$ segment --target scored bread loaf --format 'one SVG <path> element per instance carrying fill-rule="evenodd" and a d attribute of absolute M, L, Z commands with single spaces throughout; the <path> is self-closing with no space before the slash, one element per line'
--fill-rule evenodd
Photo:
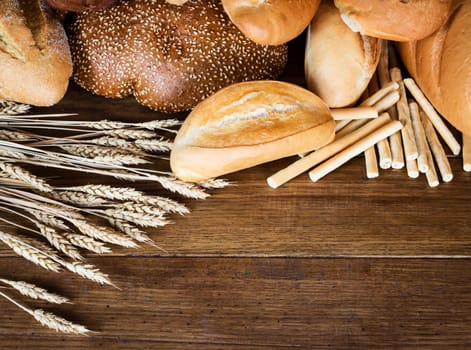
<path fill-rule="evenodd" d="M 289 83 L 274 81 L 251 81 L 232 85 L 220 90 L 210 97 L 198 104 L 189 115 L 178 132 L 173 145 L 170 160 L 172 170 L 176 176 L 182 180 L 196 182 L 201 181 L 277 159 L 314 150 L 328 143 L 333 139 L 335 131 L 335 122 L 327 105 L 318 97 L 306 89 Z"/>
<path fill-rule="evenodd" d="M 368 85 L 379 61 L 381 46 L 381 40 L 356 33 L 350 30 L 342 20 L 340 14 L 331 1 L 323 1 L 320 6 L 308 29 L 305 53 L 305 77 L 308 88 L 320 97 L 331 107 L 344 107 L 354 104 L 359 98 Z"/>
<path fill-rule="evenodd" d="M 399 53 L 409 73 L 415 80 L 425 95 L 439 112 L 454 126 L 467 135 L 471 135 L 471 8 L 471 2 L 464 0 L 454 0 L 449 20 L 436 32 L 423 40 L 398 44 Z"/>
<path fill-rule="evenodd" d="M 448 18 L 452 0 L 409 0 L 405 1 L 391 0 L 335 0 L 335 6 L 340 9 L 341 16 L 345 23 L 354 31 L 359 32 L 365 35 L 396 41 L 409 41 L 422 39 L 436 31 Z"/>
<path fill-rule="evenodd" d="M 313 17 L 319 5 L 320 0 L 294 0 L 290 1 L 282 0 L 263 1 L 255 0 L 222 0 L 224 9 L 233 23 L 249 38 L 255 42 L 265 45 L 277 45 L 285 43 L 297 37 L 306 28 Z"/>
<path fill-rule="evenodd" d="M 219 0 L 190 0 L 179 6 L 170 4 L 163 0 L 120 0 L 110 8 L 97 11 L 87 11 L 80 13 L 70 27 L 69 34 L 74 64 L 74 79 L 79 85 L 96 94 L 108 97 L 122 97 L 133 95 L 140 103 L 153 109 L 165 112 L 176 112 L 190 109 L 200 101 L 219 89 L 232 83 L 248 80 L 274 78 L 282 72 L 287 60 L 287 46 L 264 46 L 256 44 L 244 36 L 227 17 Z"/>
<path fill-rule="evenodd" d="M 66 35 L 62 25 L 42 0 L 9 0 L 0 2 L 0 98 L 27 104 L 39 106 L 49 106 L 55 104 L 61 100 L 67 90 L 69 79 L 72 73 L 72 63 Z"/>

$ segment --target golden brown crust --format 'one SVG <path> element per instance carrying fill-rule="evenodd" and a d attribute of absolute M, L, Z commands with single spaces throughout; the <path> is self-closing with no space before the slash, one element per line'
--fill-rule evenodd
<path fill-rule="evenodd" d="M 256 0 L 222 0 L 224 9 L 233 23 L 249 38 L 255 42 L 264 45 L 277 45 L 285 43 L 297 37 L 306 28 L 313 17 L 319 5 L 320 0 L 291 0 L 293 1 L 279 0 L 264 1 Z"/>
<path fill-rule="evenodd" d="M 100 95 L 111 97 L 124 97 L 132 94 L 141 103 L 153 109 L 168 112 L 187 110 L 222 87 L 238 81 L 273 78 L 280 74 L 286 63 L 287 57 L 287 46 L 263 46 L 255 44 L 243 35 L 231 22 L 225 14 L 219 1 L 192 0 L 180 6 L 171 5 L 162 0 L 130 0 L 118 2 L 115 6 L 105 10 L 85 12 L 79 15 L 70 28 L 70 37 L 75 69 L 74 74 L 75 81 L 86 89 Z"/>
<path fill-rule="evenodd" d="M 171 155 L 171 167 L 176 176 L 187 181 L 199 181 L 225 174 L 284 157 L 317 149 L 331 141 L 334 135 L 335 123 L 328 107 L 321 99 L 306 89 L 289 83 L 274 81 L 251 81 L 232 85 L 219 91 L 196 106 L 184 122 L 175 140 Z"/>
<path fill-rule="evenodd" d="M 0 53 L 0 98 L 38 106 L 48 106 L 57 103 L 65 94 L 72 71 L 72 64 L 66 34 L 61 24 L 44 4 L 38 0 L 7 0 L 0 5 L 0 35 L 2 43 Z"/>
<path fill-rule="evenodd" d="M 305 75 L 308 88 L 319 96 L 331 107 L 343 107 L 351 105 L 356 102 L 366 88 L 379 62 L 381 40 L 356 33 L 350 30 L 344 23 L 340 17 L 339 11 L 328 1 L 323 1 L 320 6 L 308 29 L 305 54 Z"/>
<path fill-rule="evenodd" d="M 390 0 L 335 0 L 335 5 L 340 11 L 345 22 L 351 29 L 366 35 L 396 41 L 405 41 L 418 40 L 422 39 L 436 31 L 447 19 L 451 5 L 452 0 L 410 0 L 406 1 Z"/>
<path fill-rule="evenodd" d="M 408 71 L 437 110 L 452 124 L 458 129 L 471 136 L 471 66 L 470 62 L 471 50 L 471 2 L 463 0 L 454 0 L 450 18 L 441 28 L 432 35 L 420 41 L 398 44 L 399 52 Z"/>

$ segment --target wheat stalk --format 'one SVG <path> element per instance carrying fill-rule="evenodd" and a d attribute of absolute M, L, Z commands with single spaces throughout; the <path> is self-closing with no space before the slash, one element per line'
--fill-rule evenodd
<path fill-rule="evenodd" d="M 150 152 L 167 152 L 171 151 L 173 144 L 171 141 L 161 138 L 159 139 L 139 139 L 135 141 L 135 145 L 139 148 L 145 151 Z"/>
<path fill-rule="evenodd" d="M 63 235 L 74 245 L 86 249 L 90 251 L 102 255 L 113 251 L 103 243 L 85 235 L 67 232 Z"/>
<path fill-rule="evenodd" d="M 113 286 L 117 288 L 110 280 L 108 275 L 101 272 L 94 266 L 90 264 L 86 264 L 78 262 L 74 262 L 70 263 L 64 261 L 62 265 L 70 271 L 80 276 L 95 282 L 102 285 L 107 284 Z"/>
<path fill-rule="evenodd" d="M 128 140 L 147 139 L 151 139 L 154 138 L 158 136 L 155 132 L 146 130 L 128 129 L 113 129 L 109 130 L 106 130 L 102 132 L 106 135 L 107 135 L 111 136 Z"/>
<path fill-rule="evenodd" d="M 100 211 L 100 212 L 109 217 L 130 222 L 142 227 L 160 227 L 172 223 L 162 216 L 143 213 L 132 211 L 128 211 L 121 209 L 108 209 Z"/>
<path fill-rule="evenodd" d="M 85 335 L 90 332 L 87 328 L 81 325 L 75 324 L 69 321 L 54 314 L 45 311 L 41 309 L 32 310 L 19 303 L 4 293 L 0 291 L 0 295 L 18 307 L 32 316 L 36 320 L 41 324 L 49 328 L 59 332 L 70 334 Z"/>
<path fill-rule="evenodd" d="M 133 225 L 126 221 L 113 218 L 108 218 L 108 222 L 114 227 L 118 230 L 126 234 L 138 242 L 151 244 L 155 246 L 154 241 L 144 232 L 137 227 Z"/>
<path fill-rule="evenodd" d="M 48 192 L 52 191 L 52 187 L 48 184 L 42 179 L 34 175 L 28 171 L 18 166 L 13 164 L 0 161 L 0 169 L 8 174 L 14 178 L 18 179 L 24 182 L 29 185 L 33 188 L 43 192 Z"/>
<path fill-rule="evenodd" d="M 137 244 L 131 239 L 123 235 L 119 234 L 115 231 L 107 227 L 100 226 L 83 220 L 70 220 L 73 225 L 83 234 L 92 238 L 100 240 L 104 242 L 110 243 L 121 246 L 129 248 L 137 248 Z"/>
<path fill-rule="evenodd" d="M 64 230 L 68 230 L 69 228 L 65 223 L 65 222 L 53 215 L 44 212 L 39 210 L 30 209 L 29 212 L 31 214 L 39 221 L 46 225 L 56 228 Z"/>
<path fill-rule="evenodd" d="M 110 203 L 103 198 L 90 194 L 82 193 L 71 191 L 53 191 L 48 193 L 48 196 L 53 199 L 62 201 L 68 203 L 84 207 L 93 206 L 101 206 Z"/>
<path fill-rule="evenodd" d="M 30 135 L 27 133 L 19 131 L 16 131 L 4 129 L 0 129 L 0 140 L 11 141 L 28 141 L 32 139 Z"/>
<path fill-rule="evenodd" d="M 2 99 L 0 99 L 0 115 L 13 115 L 25 113 L 30 109 L 30 106 L 26 104 L 18 103 Z"/>
<path fill-rule="evenodd" d="M 203 181 L 198 183 L 198 185 L 206 189 L 221 189 L 231 185 L 231 183 L 226 180 L 222 179 L 209 179 L 205 181 Z"/>
<path fill-rule="evenodd" d="M 34 221 L 35 225 L 39 228 L 39 233 L 48 240 L 50 244 L 58 250 L 74 260 L 83 260 L 83 258 L 79 252 L 71 243 L 71 242 L 58 233 L 54 228 L 47 226 L 37 221 Z"/>
<path fill-rule="evenodd" d="M 0 282 L 10 286 L 16 290 L 23 295 L 33 299 L 46 301 L 50 303 L 58 304 L 69 303 L 69 299 L 59 295 L 50 292 L 33 284 L 22 281 L 15 281 L 4 279 L 0 279 Z"/>

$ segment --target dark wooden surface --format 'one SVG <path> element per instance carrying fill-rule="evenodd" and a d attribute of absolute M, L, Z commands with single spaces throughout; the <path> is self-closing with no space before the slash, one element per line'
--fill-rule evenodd
<path fill-rule="evenodd" d="M 454 182 L 433 189 L 428 187 L 425 178 L 408 179 L 405 170 L 383 170 L 379 179 L 366 180 L 363 160 L 359 157 L 315 184 L 305 174 L 277 190 L 270 189 L 265 182 L 265 178 L 290 163 L 291 159 L 277 161 L 226 176 L 236 185 L 217 191 L 206 201 L 185 201 L 192 213 L 184 217 L 174 217 L 174 224 L 150 233 L 156 242 L 167 250 L 168 254 L 152 247 L 143 247 L 137 250 L 116 249 L 113 254 L 100 257 L 89 255 L 89 260 L 108 273 L 120 289 L 98 286 L 66 273 L 57 274 L 46 272 L 17 257 L 4 246 L 0 246 L 0 277 L 30 281 L 70 297 L 75 304 L 58 307 L 35 304 L 89 327 L 97 332 L 87 337 L 64 336 L 38 326 L 30 317 L 0 298 L 0 349 L 285 349 L 470 349 L 471 345 L 471 234 L 470 226 L 471 174 L 461 171 L 461 158 L 451 158 L 455 176 Z M 81 118 L 148 119 L 158 118 L 162 116 L 137 105 L 132 99 L 110 100 L 90 95 L 73 85 L 63 102 L 52 108 L 35 110 L 39 112 L 79 112 Z M 302 59 L 295 47 L 284 79 L 302 84 Z M 76 175 L 51 180 L 63 183 L 86 182 L 90 179 Z M 162 191 L 147 184 L 136 184 L 142 188 L 157 193 Z"/>

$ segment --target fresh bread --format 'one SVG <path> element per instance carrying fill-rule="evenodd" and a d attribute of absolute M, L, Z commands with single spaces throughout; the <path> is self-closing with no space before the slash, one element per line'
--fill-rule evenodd
<path fill-rule="evenodd" d="M 345 107 L 355 103 L 367 87 L 370 80 L 376 69 L 379 60 L 381 48 L 381 40 L 356 33 L 350 30 L 341 19 L 340 14 L 331 1 L 323 1 L 320 6 L 308 29 L 305 53 L 305 75 L 307 87 L 325 101 L 331 107 Z"/>
<path fill-rule="evenodd" d="M 333 139 L 335 131 L 335 123 L 328 107 L 321 99 L 306 89 L 289 83 L 274 81 L 252 81 L 231 85 L 219 91 L 196 106 L 186 119 L 175 139 L 171 154 L 170 164 L 175 175 L 182 180 L 197 182 L 281 158 L 314 150 L 328 143 Z"/>
<path fill-rule="evenodd" d="M 280 0 L 265 1 L 251 0 L 222 0 L 224 9 L 234 24 L 249 38 L 257 43 L 265 45 L 277 45 L 285 43 L 299 35 L 306 28 L 313 17 L 319 5 L 320 0 L 296 0 L 292 1 Z"/>
<path fill-rule="evenodd" d="M 452 7 L 451 14 L 448 21 L 436 32 L 423 40 L 397 44 L 400 55 L 408 71 L 417 83 L 426 96 L 438 111 L 453 125 L 459 130 L 466 134 L 471 136 L 471 8 L 471 2 L 464 0 L 454 0 Z"/>
<path fill-rule="evenodd" d="M 439 28 L 446 20 L 448 16 L 452 0 L 409 0 L 405 1 L 391 0 L 335 0 L 335 6 L 340 10 L 341 16 L 344 21 L 352 30 L 369 36 L 396 41 L 404 41 L 419 40 L 431 34 Z"/>
<path fill-rule="evenodd" d="M 134 95 L 138 102 L 153 109 L 165 112 L 176 112 L 190 109 L 199 102 L 221 88 L 233 83 L 248 80 L 274 78 L 282 72 L 287 60 L 287 46 L 264 46 L 256 44 L 244 36 L 232 23 L 225 13 L 219 0 L 191 0 L 180 6 L 169 4 L 164 0 L 120 0 L 110 8 L 97 11 L 88 11 L 80 13 L 70 27 L 69 34 L 74 65 L 74 79 L 79 85 L 96 94 L 108 97 L 120 97 Z"/>
<path fill-rule="evenodd" d="M 52 12 L 41 0 L 2 0 L 0 6 L 0 98 L 27 104 L 39 106 L 50 106 L 60 101 L 66 92 L 72 71 L 72 64 L 66 34 L 61 24 L 54 16 Z"/>

